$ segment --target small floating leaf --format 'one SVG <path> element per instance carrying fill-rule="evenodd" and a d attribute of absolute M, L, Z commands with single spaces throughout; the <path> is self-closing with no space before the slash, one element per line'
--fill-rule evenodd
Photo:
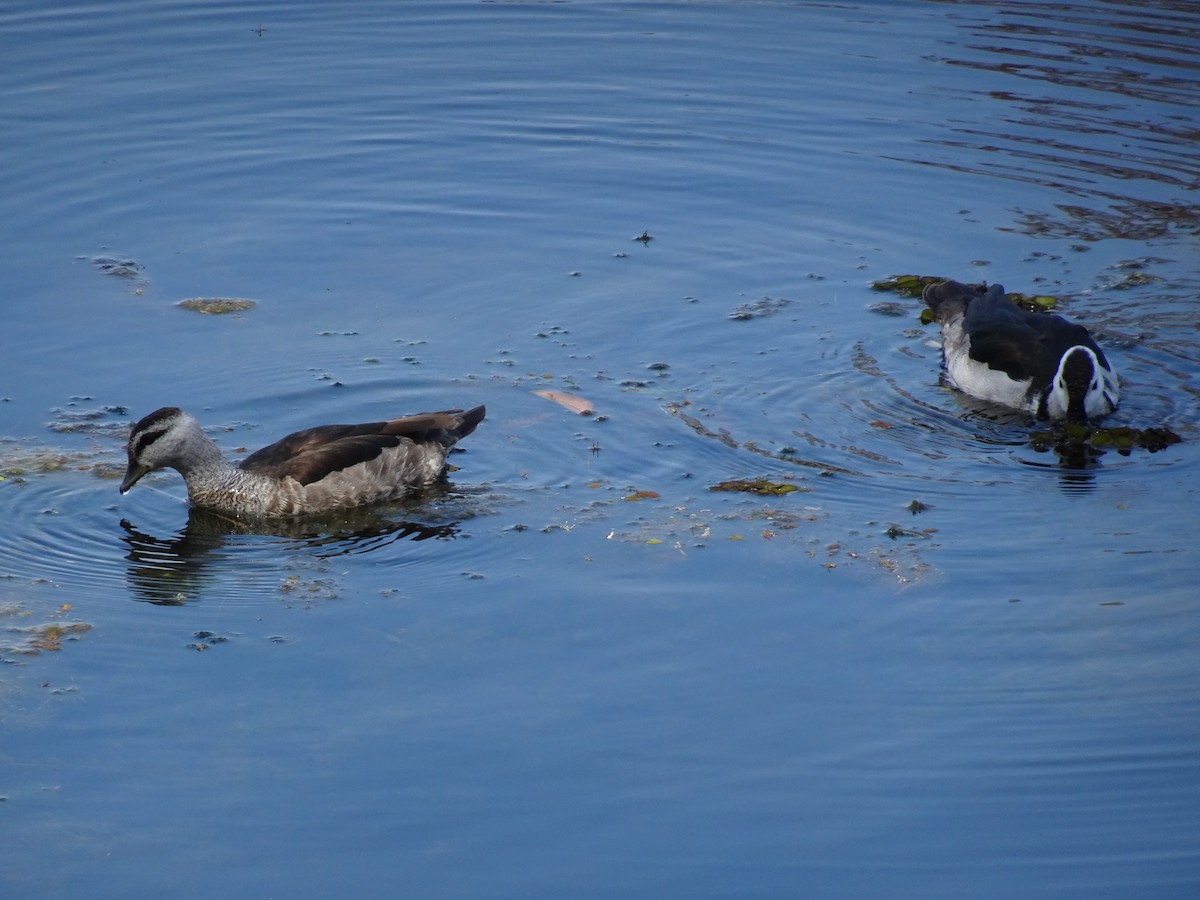
<path fill-rule="evenodd" d="M 591 403 L 582 397 L 570 393 L 552 390 L 536 390 L 532 392 L 538 396 L 552 401 L 580 415 L 591 415 L 594 411 Z"/>
<path fill-rule="evenodd" d="M 624 497 L 624 500 L 629 501 L 639 501 L 645 499 L 657 499 L 661 496 L 658 492 L 647 490 L 640 490 Z"/>

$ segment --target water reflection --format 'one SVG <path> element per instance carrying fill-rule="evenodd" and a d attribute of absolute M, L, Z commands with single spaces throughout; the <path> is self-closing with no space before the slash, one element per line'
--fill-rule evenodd
<path fill-rule="evenodd" d="M 460 530 L 458 522 L 434 524 L 390 517 L 374 509 L 358 510 L 332 518 L 326 517 L 256 523 L 247 523 L 205 510 L 191 508 L 186 526 L 177 534 L 163 538 L 146 533 L 124 518 L 121 522 L 126 546 L 127 578 L 134 599 L 159 605 L 182 605 L 199 597 L 216 576 L 229 574 L 228 559 L 247 546 L 243 538 L 266 538 L 276 549 L 303 551 L 319 558 L 363 554 L 402 540 L 450 539 L 456 537 Z M 278 538 L 286 542 L 280 548 Z"/>
<path fill-rule="evenodd" d="M 1046 470 L 1059 470 L 1058 486 L 1065 493 L 1091 493 L 1097 488 L 1096 472 L 1099 466 L 1099 457 L 1103 455 L 1102 451 L 1081 444 L 1064 450 L 1055 450 L 1055 459 L 1041 453 L 1037 459 L 1024 458 L 1018 455 L 1016 459 L 1021 464 L 1035 469 Z"/>
<path fill-rule="evenodd" d="M 1138 2 L 1072 6 L 1069 26 L 1059 6 L 1027 4 L 996 21 L 988 3 L 986 20 L 963 23 L 972 34 L 942 60 L 946 65 L 988 73 L 974 88 L 979 98 L 1007 105 L 985 125 L 951 125 L 952 136 L 929 141 L 950 151 L 943 160 L 911 160 L 959 171 L 1041 185 L 1084 202 L 1056 203 L 1054 209 L 1020 210 L 1019 230 L 1034 235 L 1095 241 L 1104 238 L 1147 240 L 1194 230 L 1200 222 L 1200 205 L 1163 192 L 1194 191 L 1199 173 L 1189 146 L 1193 128 L 1189 117 L 1198 100 L 1193 47 L 1196 24 L 1195 10 L 1183 4 L 1176 10 Z"/>

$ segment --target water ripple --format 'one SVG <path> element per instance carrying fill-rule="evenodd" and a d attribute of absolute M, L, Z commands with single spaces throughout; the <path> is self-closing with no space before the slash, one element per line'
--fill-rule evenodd
<path fill-rule="evenodd" d="M 111 542 L 107 539 L 110 514 L 98 500 L 101 490 L 111 487 L 115 491 L 115 482 L 76 472 L 55 472 L 44 475 L 27 476 L 23 483 L 2 485 L 6 514 L 6 527 L 0 530 L 0 557 L 6 576 L 31 580 L 43 579 L 68 584 L 87 583 L 105 590 L 120 583 L 121 571 L 114 565 Z"/>
<path fill-rule="evenodd" d="M 947 134 L 929 138 L 927 144 L 948 150 L 944 158 L 905 157 L 905 161 L 1047 187 L 1077 199 L 1050 209 L 1022 209 L 1019 229 L 1027 233 L 1095 241 L 1108 236 L 1146 241 L 1200 225 L 1200 204 L 1180 198 L 1178 191 L 1193 192 L 1200 181 L 1200 166 L 1188 148 L 1195 130 L 1189 113 L 1200 101 L 1195 54 L 1192 49 L 1197 22 L 1194 8 L 1157 8 L 1141 3 L 1109 3 L 1089 7 L 1074 5 L 1068 18 L 1057 5 L 1030 3 L 1011 9 L 996 23 L 989 3 L 983 19 L 962 21 L 972 36 L 948 51 L 943 61 L 948 67 L 973 70 L 995 77 L 981 79 L 973 93 L 1000 112 L 985 121 L 946 123 Z"/>

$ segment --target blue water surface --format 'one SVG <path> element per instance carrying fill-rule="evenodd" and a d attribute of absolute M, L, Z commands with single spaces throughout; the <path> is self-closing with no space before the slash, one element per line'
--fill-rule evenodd
<path fill-rule="evenodd" d="M 1200 404 L 1197 9 L 1170 2 L 497 2 L 178 4 L 10 2 L 1 12 L 0 140 L 6 256 L 0 341 L 0 894 L 17 896 L 794 897 L 1193 897 L 1200 889 L 1200 631 L 1196 420 Z M 303 426 L 479 404 L 489 417 L 460 447 L 446 485 L 388 507 L 286 527 L 241 528 L 188 509 L 181 479 L 167 471 L 117 494 L 129 424 L 163 404 L 190 409 L 234 458 Z M 1044 295 L 1095 333 L 1122 374 L 1123 401 L 1109 425 L 1169 428 L 1183 440 L 1160 451 L 1107 452 L 1083 467 L 1029 443 L 1035 423 L 956 395 L 938 382 L 939 348 L 916 300 L 871 285 L 904 272 L 1001 283 Z M 210 317 L 179 306 L 197 297 L 253 300 L 253 308 Z M 709 490 L 725 481 L 762 478 L 797 489 L 775 496 Z M 534 391 L 583 396 L 594 412 L 580 416 Z"/>

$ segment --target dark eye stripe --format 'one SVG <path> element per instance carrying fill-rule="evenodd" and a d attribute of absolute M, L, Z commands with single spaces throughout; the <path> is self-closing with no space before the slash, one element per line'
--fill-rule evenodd
<path fill-rule="evenodd" d="M 151 444 L 163 436 L 169 429 L 165 427 L 161 427 L 150 431 L 142 431 L 136 434 L 131 445 L 134 455 L 138 456 Z"/>
<path fill-rule="evenodd" d="M 163 408 L 148 415 L 138 422 L 132 429 L 129 444 L 131 453 L 136 457 L 148 446 L 161 437 L 170 430 L 172 422 L 180 412 L 177 408 Z"/>

